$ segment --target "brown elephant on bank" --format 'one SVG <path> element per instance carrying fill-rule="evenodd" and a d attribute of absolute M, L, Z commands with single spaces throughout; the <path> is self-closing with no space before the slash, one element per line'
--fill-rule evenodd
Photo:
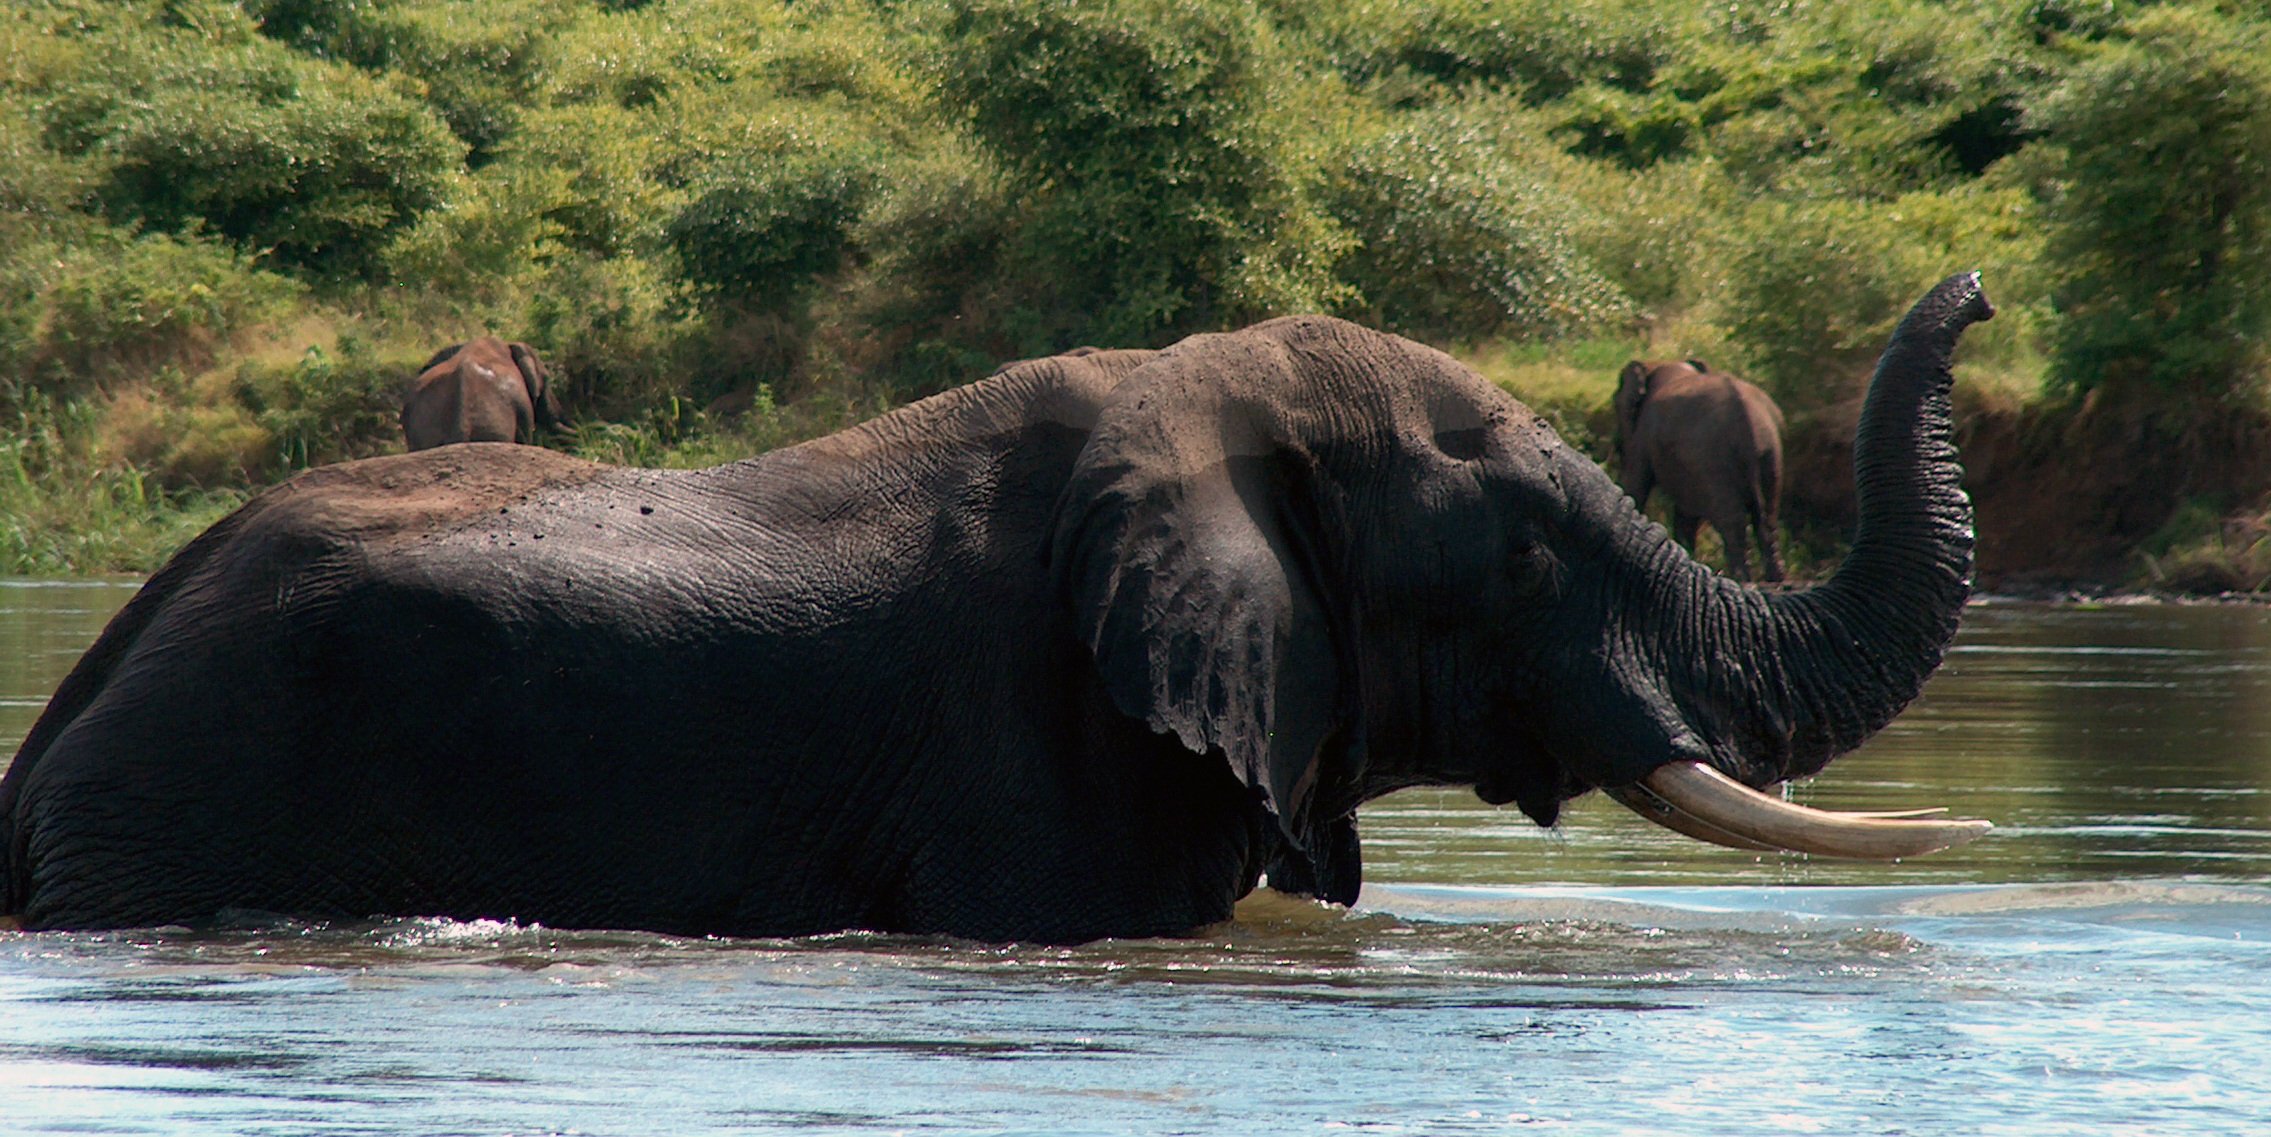
<path fill-rule="evenodd" d="M 530 345 L 486 336 L 440 350 L 424 365 L 406 397 L 401 418 L 408 450 L 416 451 L 456 442 L 479 441 L 534 442 L 536 428 L 555 426 L 562 418 L 547 368 Z"/>
<path fill-rule="evenodd" d="M 1785 417 L 1770 397 L 1758 387 L 1696 359 L 1666 361 L 1631 361 L 1621 371 L 1615 403 L 1621 487 L 1643 509 L 1652 490 L 1661 487 L 1671 498 L 1675 539 L 1692 553 L 1700 521 L 1709 521 L 1723 541 L 1730 576 L 1750 579 L 1747 532 L 1755 529 L 1765 581 L 1780 581 L 1785 577 L 1776 537 L 1783 464 L 1781 437 Z"/>

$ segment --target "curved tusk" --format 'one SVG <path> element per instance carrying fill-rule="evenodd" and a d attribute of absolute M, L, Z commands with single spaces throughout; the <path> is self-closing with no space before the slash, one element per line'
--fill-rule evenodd
<path fill-rule="evenodd" d="M 1609 795 L 1652 822 L 1697 839 L 1734 848 L 1758 851 L 1791 851 L 1851 859 L 1890 860 L 1923 855 L 1967 843 L 1993 829 L 1985 820 L 1926 820 L 1938 810 L 1845 813 L 1811 808 L 1764 795 L 1701 763 L 1684 761 L 1661 765 L 1636 785 L 1609 790 Z"/>

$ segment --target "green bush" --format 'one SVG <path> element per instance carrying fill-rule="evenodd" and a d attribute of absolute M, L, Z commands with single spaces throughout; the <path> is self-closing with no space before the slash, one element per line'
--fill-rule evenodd
<path fill-rule="evenodd" d="M 241 502 L 241 495 L 226 491 L 169 493 L 135 466 L 102 462 L 93 456 L 95 408 L 89 403 L 59 403 L 31 391 L 0 409 L 0 575 L 47 576 L 94 571 L 152 571 L 189 539 Z"/>
<path fill-rule="evenodd" d="M 564 246 L 602 257 L 614 257 L 654 246 L 663 219 L 677 210 L 684 192 L 661 184 L 651 173 L 657 147 L 654 124 L 644 115 L 605 102 L 535 109 L 524 114 L 521 127 L 495 165 L 482 171 L 484 176 L 511 176 L 522 170 L 537 170 L 561 179 L 557 197 L 542 213 Z"/>
<path fill-rule="evenodd" d="M 409 382 L 423 358 L 379 353 L 359 336 L 342 334 L 329 352 L 312 345 L 289 367 L 240 366 L 236 376 L 236 395 L 253 412 L 275 447 L 278 468 L 288 471 L 387 452 L 401 445 L 400 413 Z"/>
<path fill-rule="evenodd" d="M 1727 231 L 1743 210 L 1744 194 L 1716 162 L 1701 158 L 1659 163 L 1636 171 L 1618 163 L 1574 162 L 1557 182 L 1570 200 L 1584 203 L 1570 218 L 1570 239 L 1598 271 L 1643 310 L 1668 320 L 1716 295 L 1722 284 Z"/>
<path fill-rule="evenodd" d="M 706 324 L 690 314 L 681 286 L 644 259 L 573 256 L 557 260 L 528 286 L 529 299 L 525 316 L 528 342 L 539 344 L 567 413 L 576 420 L 629 415 L 685 389 L 701 361 L 698 346 Z"/>
<path fill-rule="evenodd" d="M 87 380 L 171 365 L 203 365 L 234 332 L 272 316 L 303 293 L 300 284 L 253 267 L 249 258 L 213 241 L 154 233 L 130 241 L 100 240 L 72 250 L 58 266 L 45 299 L 47 316 L 39 348 L 46 370 L 67 389 Z"/>
<path fill-rule="evenodd" d="M 389 243 L 381 258 L 391 278 L 420 280 L 433 292 L 452 297 L 476 298 L 511 290 L 561 250 L 565 228 L 554 216 L 576 204 L 567 169 L 535 163 L 495 163 L 464 179 L 451 207 L 431 211 Z"/>
<path fill-rule="evenodd" d="M 981 146 L 1005 170 L 1021 216 L 1007 250 L 1004 273 L 1023 285 L 1021 303 L 1034 330 L 1022 346 L 1031 351 L 1083 342 L 1155 343 L 1182 331 L 1284 311 L 1320 309 L 1335 293 L 1331 268 L 1346 241 L 1308 198 L 1294 115 L 1269 115 L 1272 105 L 1299 100 L 1304 80 L 1293 71 L 1266 21 L 1249 2 L 1191 3 L 1174 0 L 964 0 L 943 24 L 935 67 L 943 105 L 958 109 Z"/>
<path fill-rule="evenodd" d="M 1577 209 L 1534 175 L 1543 138 L 1525 144 L 1498 124 L 1514 116 L 1515 110 L 1486 100 L 1475 106 L 1406 115 L 1395 127 L 1340 154 L 1323 197 L 1329 212 L 1358 242 L 1341 264 L 1342 275 L 1360 296 L 1349 307 L 1359 317 L 1403 332 L 1439 339 L 1551 337 L 1606 324 L 1631 315 L 1630 304 L 1568 240 Z"/>
<path fill-rule="evenodd" d="M 801 148 L 731 154 L 704 172 L 691 190 L 691 199 L 665 227 L 665 239 L 679 261 L 684 278 L 706 294 L 762 310 L 786 309 L 819 278 L 838 269 L 850 245 L 852 232 L 879 180 L 873 157 L 854 148 Z"/>
<path fill-rule="evenodd" d="M 1633 91 L 1647 90 L 1657 70 L 1679 47 L 1679 36 L 1659 5 L 1636 1 L 1574 5 L 1543 0 L 1389 0 L 1385 2 L 1319 5 L 1278 2 L 1283 17 L 1308 32 L 1337 67 L 1358 83 L 1385 86 L 1394 98 L 1415 95 L 1422 84 L 1445 87 L 1480 86 L 1514 93 L 1533 105 L 1558 99 L 1590 82 Z"/>
<path fill-rule="evenodd" d="M 1764 112 L 1793 129 L 1776 160 L 1790 168 L 1765 180 L 1791 186 L 1888 199 L 1909 192 L 1948 188 L 2017 150 L 2026 140 L 2020 109 L 2038 94 L 2048 63 L 2012 5 L 1981 5 L 1961 12 L 1935 0 L 1881 2 L 1797 10 L 1780 32 L 1769 66 L 1780 91 Z"/>
<path fill-rule="evenodd" d="M 2102 386 L 2145 387 L 2213 404 L 2248 391 L 2263 364 L 2271 329 L 2271 116 L 2271 35 L 2262 21 L 2242 23 L 2203 6 L 2154 8 L 2124 25 L 2121 36 L 2076 70 L 2040 111 L 2037 122 L 2058 157 L 2049 199 L 2049 265 L 2054 277 L 2056 376 L 2077 393 Z"/>
<path fill-rule="evenodd" d="M 389 2 L 312 4 L 302 0 L 253 0 L 247 9 L 260 18 L 261 33 L 321 56 L 352 64 L 372 72 L 389 72 L 415 80 L 410 86 L 469 149 L 468 162 L 477 167 L 486 163 L 517 126 L 519 113 L 540 80 L 542 46 L 556 26 L 570 20 L 572 8 L 552 0 L 393 0 Z"/>
<path fill-rule="evenodd" d="M 35 233 L 80 227 L 74 213 L 91 190 L 93 175 L 85 163 L 63 157 L 45 146 L 32 110 L 0 92 L 0 240 L 21 239 Z"/>
<path fill-rule="evenodd" d="M 1973 364 L 2011 370 L 2032 363 L 2033 310 L 2041 299 L 2039 277 L 2031 270 L 2040 244 L 2022 191 L 1973 186 L 1953 193 L 1916 193 L 1888 202 L 1767 203 L 1749 210 L 1732 239 L 1717 313 L 1749 374 L 1790 410 L 1816 407 L 1857 393 L 1900 316 L 1934 283 L 1956 271 L 1980 270 L 2003 315 L 1966 337 L 1965 359 Z"/>
<path fill-rule="evenodd" d="M 90 35 L 76 68 L 55 78 L 42 108 L 47 143 L 63 155 L 89 158 L 102 172 L 97 191 L 104 214 L 116 223 L 179 232 L 200 226 L 288 267 L 329 275 L 356 275 L 373 269 L 383 243 L 442 201 L 465 150 L 424 107 L 352 68 L 314 61 L 251 34 L 241 18 L 210 29 L 124 28 Z"/>
<path fill-rule="evenodd" d="M 1021 216 L 1003 170 L 956 135 L 949 135 L 927 152 L 892 163 L 852 240 L 862 254 L 856 274 L 831 309 L 816 314 L 822 323 L 838 322 L 845 330 L 839 350 L 847 366 L 910 398 L 934 393 L 988 372 L 1000 360 L 1049 348 L 1051 329 L 1032 314 L 1030 291 L 1004 265 Z"/>

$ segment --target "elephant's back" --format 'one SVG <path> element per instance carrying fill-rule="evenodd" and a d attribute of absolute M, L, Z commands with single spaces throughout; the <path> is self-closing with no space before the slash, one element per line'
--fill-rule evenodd
<path fill-rule="evenodd" d="M 1714 436 L 1730 438 L 1756 434 L 1762 442 L 1779 433 L 1782 419 L 1780 410 L 1762 390 L 1747 381 L 1723 372 L 1681 375 L 1650 396 L 1640 412 L 1644 421 L 1653 419 L 1660 429 L 1685 424 L 1691 428 L 1708 428 Z"/>
<path fill-rule="evenodd" d="M 363 543 L 415 539 L 476 516 L 511 507 L 544 491 L 586 485 L 608 478 L 612 468 L 540 448 L 498 443 L 475 443 L 342 463 L 309 470 L 256 496 L 241 509 L 237 527 L 246 535 L 281 531 L 333 535 Z"/>

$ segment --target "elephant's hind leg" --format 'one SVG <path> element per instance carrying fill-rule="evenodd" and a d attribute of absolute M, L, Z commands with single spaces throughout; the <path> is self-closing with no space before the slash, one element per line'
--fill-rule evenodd
<path fill-rule="evenodd" d="M 1748 554 L 1747 527 L 1746 520 L 1738 518 L 1729 524 L 1722 524 L 1715 520 L 1713 524 L 1721 538 L 1729 576 L 1738 580 L 1749 581 L 1751 577 Z"/>
<path fill-rule="evenodd" d="M 1785 578 L 1785 568 L 1779 552 L 1776 531 L 1778 521 L 1770 514 L 1761 516 L 1756 521 L 1763 580 L 1770 582 L 1782 582 Z"/>

